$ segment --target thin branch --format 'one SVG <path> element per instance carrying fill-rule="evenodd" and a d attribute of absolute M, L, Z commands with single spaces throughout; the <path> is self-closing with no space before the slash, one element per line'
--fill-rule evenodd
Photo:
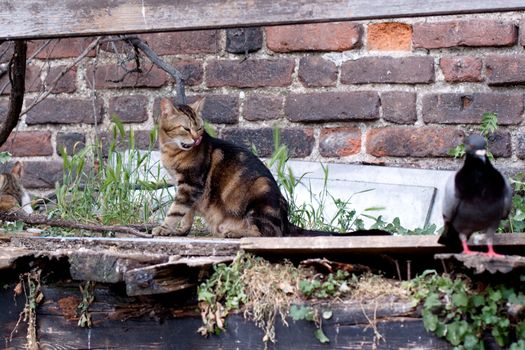
<path fill-rule="evenodd" d="M 43 101 L 46 97 L 50 95 L 53 89 L 58 83 L 61 78 L 66 74 L 84 58 L 98 45 L 102 37 L 100 36 L 93 40 L 75 60 L 64 68 L 50 84 L 49 83 L 50 88 L 43 93 L 29 105 L 26 109 L 21 112 L 21 116 L 27 113 L 38 104 Z"/>
<path fill-rule="evenodd" d="M 25 40 L 16 40 L 13 56 L 10 62 L 9 75 L 11 85 L 11 89 L 9 103 L 9 107 L 6 118 L 0 131 L 0 147 L 5 143 L 12 131 L 16 126 L 20 118 L 23 104 L 25 88 L 26 54 L 27 56 L 27 44 Z"/>
<path fill-rule="evenodd" d="M 44 225 L 58 227 L 80 229 L 99 232 L 116 232 L 134 235 L 139 237 L 150 238 L 151 235 L 140 231 L 134 227 L 124 226 L 111 226 L 105 225 L 83 224 L 67 220 L 55 219 L 48 219 L 46 216 L 37 214 L 28 214 L 23 211 L 19 210 L 18 211 L 0 212 L 0 220 L 5 221 L 21 221 L 30 225 Z"/>
<path fill-rule="evenodd" d="M 166 72 L 173 77 L 176 81 L 176 90 L 178 102 L 180 104 L 186 104 L 186 98 L 185 93 L 184 80 L 180 72 L 167 63 L 154 52 L 144 41 L 139 38 L 135 36 L 121 36 L 121 39 L 128 42 L 134 47 L 140 49 L 148 58 L 151 62 Z"/>

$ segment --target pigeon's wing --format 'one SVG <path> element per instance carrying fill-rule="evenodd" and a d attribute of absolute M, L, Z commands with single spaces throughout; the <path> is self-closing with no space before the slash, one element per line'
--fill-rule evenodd
<path fill-rule="evenodd" d="M 504 209 L 502 218 L 506 218 L 509 214 L 512 206 L 512 189 L 508 180 L 505 176 L 504 178 L 505 182 L 504 197 L 504 202 L 503 200 L 504 205 Z"/>
<path fill-rule="evenodd" d="M 456 195 L 455 180 L 456 173 L 450 177 L 445 185 L 442 212 L 445 223 L 449 223 L 455 218 L 456 214 L 460 201 L 459 197 Z"/>
<path fill-rule="evenodd" d="M 437 242 L 459 251 L 461 250 L 461 242 L 459 236 L 459 234 L 453 226 L 452 222 L 457 213 L 460 200 L 456 195 L 455 184 L 455 174 L 450 177 L 445 186 L 444 191 L 444 197 L 442 210 L 444 222 L 443 230 Z"/>

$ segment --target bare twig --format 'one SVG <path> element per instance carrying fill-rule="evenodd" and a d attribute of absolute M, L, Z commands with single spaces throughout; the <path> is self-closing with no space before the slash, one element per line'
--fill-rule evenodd
<path fill-rule="evenodd" d="M 18 211 L 0 212 L 0 220 L 7 221 L 22 221 L 27 224 L 32 225 L 46 225 L 55 227 L 59 227 L 81 229 L 99 232 L 117 232 L 134 235 L 140 237 L 149 238 L 151 235 L 140 231 L 135 228 L 126 226 L 111 226 L 105 225 L 83 224 L 71 221 L 58 219 L 48 219 L 46 216 L 37 214 L 28 214 L 19 210 Z"/>
<path fill-rule="evenodd" d="M 90 51 L 94 49 L 99 44 L 102 37 L 99 36 L 92 41 L 76 59 L 65 67 L 56 77 L 49 85 L 51 87 L 43 93 L 34 100 L 26 109 L 21 112 L 21 116 L 27 113 L 38 104 L 44 100 L 51 93 L 53 89 L 58 83 L 61 78 L 75 66 L 84 58 L 88 55 Z"/>
<path fill-rule="evenodd" d="M 148 58 L 151 62 L 172 76 L 176 81 L 176 87 L 177 99 L 179 104 L 186 104 L 186 100 L 184 84 L 184 80 L 180 72 L 167 63 L 154 52 L 144 41 L 139 38 L 135 36 L 121 36 L 121 39 L 130 43 L 134 47 L 140 49 Z"/>
<path fill-rule="evenodd" d="M 4 122 L 0 131 L 0 147 L 4 144 L 14 128 L 16 127 L 20 118 L 23 103 L 25 88 L 25 74 L 26 66 L 27 44 L 25 40 L 17 40 L 15 43 L 14 53 L 9 65 L 9 76 L 12 88 L 10 93 L 9 106 L 5 122 Z"/>

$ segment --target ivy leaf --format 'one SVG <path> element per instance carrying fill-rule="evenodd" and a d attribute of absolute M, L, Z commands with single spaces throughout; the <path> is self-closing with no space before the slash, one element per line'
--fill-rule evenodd
<path fill-rule="evenodd" d="M 331 318 L 332 318 L 333 314 L 332 310 L 326 310 L 324 311 L 323 311 L 322 315 L 323 319 L 327 320 Z"/>
<path fill-rule="evenodd" d="M 464 340 L 464 341 L 463 345 L 466 350 L 475 349 L 479 349 L 479 341 L 477 337 L 473 335 L 467 335 Z"/>
<path fill-rule="evenodd" d="M 457 293 L 452 296 L 452 300 L 453 304 L 457 307 L 466 307 L 468 304 L 468 296 L 463 292 L 459 293 Z"/>
<path fill-rule="evenodd" d="M 424 325 L 426 330 L 432 332 L 436 331 L 438 324 L 438 319 L 437 315 L 435 315 L 430 311 L 426 309 L 422 311 L 422 313 Z"/>
<path fill-rule="evenodd" d="M 314 333 L 315 338 L 321 343 L 329 343 L 330 341 L 328 337 L 326 336 L 321 328 L 318 328 Z"/>

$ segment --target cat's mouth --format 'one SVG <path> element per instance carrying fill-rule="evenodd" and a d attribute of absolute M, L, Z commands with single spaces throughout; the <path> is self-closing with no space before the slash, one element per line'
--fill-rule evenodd
<path fill-rule="evenodd" d="M 200 136 L 192 143 L 191 144 L 182 142 L 180 143 L 180 147 L 184 150 L 189 150 L 194 147 L 198 146 L 201 142 L 202 140 L 202 136 Z"/>

